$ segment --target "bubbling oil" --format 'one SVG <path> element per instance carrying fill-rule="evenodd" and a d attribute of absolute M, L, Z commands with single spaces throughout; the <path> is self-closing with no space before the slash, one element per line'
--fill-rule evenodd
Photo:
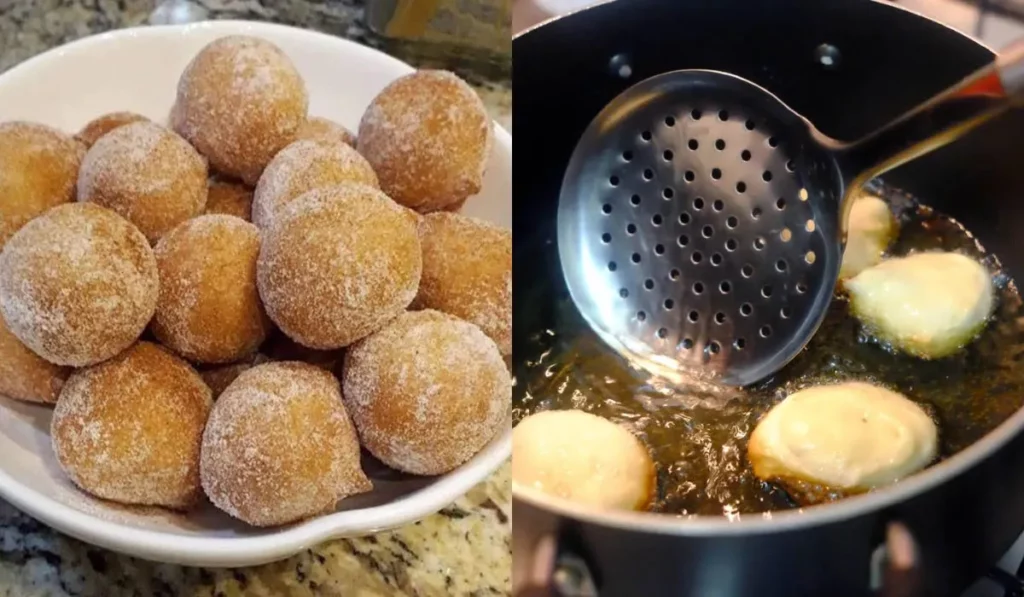
<path fill-rule="evenodd" d="M 809 344 L 784 370 L 752 387 L 740 388 L 671 385 L 635 368 L 608 348 L 590 329 L 568 297 L 559 299 L 553 328 L 532 333 L 526 346 L 516 345 L 514 412 L 515 422 L 532 413 L 550 409 L 580 409 L 608 419 L 629 428 L 650 450 L 658 471 L 657 494 L 650 510 L 679 515 L 724 515 L 730 517 L 798 507 L 782 489 L 755 478 L 746 457 L 747 441 L 761 415 L 789 394 L 810 386 L 856 380 L 865 381 L 892 388 L 921 405 L 938 422 L 941 460 L 980 439 L 1024 405 L 1024 309 L 1015 285 L 1002 270 L 997 258 L 986 251 L 962 225 L 894 189 L 878 186 L 871 190 L 885 198 L 900 222 L 900 233 L 888 252 L 893 257 L 926 250 L 956 251 L 979 260 L 991 270 L 996 284 L 997 306 L 990 322 L 979 338 L 956 355 L 931 362 L 903 355 L 865 335 L 840 294 L 835 297 L 820 329 Z"/>

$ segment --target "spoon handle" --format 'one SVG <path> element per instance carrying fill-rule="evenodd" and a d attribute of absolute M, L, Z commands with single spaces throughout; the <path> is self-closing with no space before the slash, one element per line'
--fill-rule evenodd
<path fill-rule="evenodd" d="M 848 188 L 857 188 L 868 180 L 956 140 L 985 122 L 1014 106 L 1024 103 L 1024 40 L 1019 40 L 999 54 L 996 60 L 976 71 L 958 83 L 916 107 L 882 128 L 855 142 L 838 148 L 837 158 L 845 179 L 854 181 Z"/>

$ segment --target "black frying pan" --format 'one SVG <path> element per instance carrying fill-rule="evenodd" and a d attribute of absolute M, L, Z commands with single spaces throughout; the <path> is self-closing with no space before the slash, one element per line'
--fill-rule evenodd
<path fill-rule="evenodd" d="M 556 307 L 565 293 L 555 240 L 555 212 L 564 169 L 579 137 L 596 114 L 628 85 L 663 72 L 689 67 L 733 72 L 764 86 L 835 139 L 856 139 L 993 59 L 990 50 L 951 29 L 887 3 L 864 0 L 778 0 L 773 2 L 620 0 L 559 19 L 522 34 L 514 42 L 514 112 L 518 149 L 515 155 L 514 260 L 531 266 L 515 268 L 515 353 L 518 361 L 530 350 L 532 332 L 555 325 Z M 601 595 L 724 595 L 836 596 L 869 594 L 889 579 L 888 594 L 956 595 L 992 565 L 1024 528 L 1024 413 L 1017 412 L 997 429 L 943 463 L 885 491 L 809 510 L 803 515 L 728 524 L 722 518 L 684 521 L 643 514 L 594 512 L 517 490 L 515 496 L 515 561 L 518 568 L 538 533 L 551 532 L 562 551 L 581 564 Z M 1019 232 L 1024 229 L 1024 159 L 1020 152 L 1024 116 L 1018 111 L 987 125 L 960 142 L 887 175 L 886 182 L 919 197 L 963 223 L 1002 263 L 1011 276 L 1024 281 L 1024 252 L 1017 249 Z M 917 547 L 914 572 L 887 576 L 883 546 L 890 522 L 905 524 Z M 622 64 L 629 64 L 631 77 L 621 78 Z"/>

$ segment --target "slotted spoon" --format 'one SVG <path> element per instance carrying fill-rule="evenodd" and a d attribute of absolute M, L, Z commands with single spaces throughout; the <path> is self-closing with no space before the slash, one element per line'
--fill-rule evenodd
<path fill-rule="evenodd" d="M 740 77 L 716 71 L 684 70 L 666 73 L 641 81 L 615 98 L 590 124 L 575 148 L 562 185 L 557 222 L 560 259 L 571 296 L 585 319 L 604 341 L 639 366 L 671 378 L 710 379 L 729 385 L 749 385 L 778 371 L 803 349 L 819 327 L 831 300 L 843 254 L 851 196 L 867 180 L 951 142 L 1024 98 L 1024 42 L 1018 42 L 992 63 L 859 142 L 845 143 L 829 138 L 767 90 Z"/>

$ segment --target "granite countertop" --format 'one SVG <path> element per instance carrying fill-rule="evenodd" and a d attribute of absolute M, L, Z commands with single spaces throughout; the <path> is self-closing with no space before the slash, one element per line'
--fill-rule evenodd
<path fill-rule="evenodd" d="M 233 570 L 191 568 L 144 561 L 93 547 L 54 531 L 0 500 L 0 596 L 25 597 L 70 595 L 87 597 L 283 595 L 294 596 L 315 595 L 365 597 L 381 595 L 509 595 L 511 562 L 510 475 L 508 464 L 442 512 L 402 529 L 369 537 L 329 542 L 277 563 Z M 372 45 L 378 45 L 362 26 L 362 1 L 354 0 L 81 0 L 0 0 L 0 72 L 44 50 L 91 34 L 122 27 L 212 19 L 238 19 L 271 21 L 316 29 Z M 491 81 L 459 71 L 478 90 L 494 117 L 508 128 L 511 123 L 511 93 L 508 81 Z"/>

